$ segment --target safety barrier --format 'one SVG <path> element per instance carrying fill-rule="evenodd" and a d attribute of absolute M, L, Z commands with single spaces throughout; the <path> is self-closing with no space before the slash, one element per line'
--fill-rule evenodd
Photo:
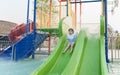
<path fill-rule="evenodd" d="M 115 61 L 117 60 L 115 59 L 120 59 L 120 36 L 109 36 L 108 39 L 109 53 L 109 58 L 112 62 Z"/>
<path fill-rule="evenodd" d="M 19 41 L 15 43 L 10 46 L 9 46 L 6 48 L 5 49 L 2 53 L 1 51 L 0 57 L 1 57 L 8 60 L 15 60 L 16 61 L 21 60 L 27 58 L 33 54 L 36 49 L 36 47 L 37 49 L 39 45 L 42 44 L 42 43 L 48 36 L 45 34 L 32 33 L 30 34 L 29 34 L 24 37 Z"/>
<path fill-rule="evenodd" d="M 6 48 L 11 45 L 11 43 L 8 38 L 8 36 L 0 36 L 0 52 L 1 54 L 4 50 Z"/>
<path fill-rule="evenodd" d="M 32 56 L 32 54 L 36 47 L 37 48 L 47 37 L 47 35 L 43 34 L 39 34 L 35 33 L 37 34 L 31 33 L 33 34 L 30 34 L 23 38 L 21 41 L 17 42 L 18 43 L 14 45 L 13 52 L 14 52 L 13 55 L 13 60 L 17 60 L 15 61 L 20 60 L 26 58 L 28 58 L 31 54 Z M 34 38 L 35 36 L 36 38 L 37 39 Z"/>
<path fill-rule="evenodd" d="M 26 35 L 26 28 L 27 30 L 26 26 L 27 27 L 25 23 L 21 23 L 23 24 L 18 25 L 13 28 L 11 28 L 9 35 L 8 35 L 11 42 L 14 43 L 15 43 L 21 39 L 24 35 L 25 33 Z M 33 22 L 30 22 L 29 24 L 29 28 L 28 28 L 30 33 L 32 33 L 34 28 L 33 26 Z"/>

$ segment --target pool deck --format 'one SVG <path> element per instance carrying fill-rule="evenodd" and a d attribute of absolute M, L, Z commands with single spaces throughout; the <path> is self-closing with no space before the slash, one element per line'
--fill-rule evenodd
<path fill-rule="evenodd" d="M 109 75 L 120 75 L 120 50 L 111 50 L 113 51 L 109 50 L 109 58 L 111 62 L 108 64 Z"/>
<path fill-rule="evenodd" d="M 120 60 L 119 62 L 115 62 L 111 63 L 108 64 L 109 71 L 109 75 L 120 75 Z"/>

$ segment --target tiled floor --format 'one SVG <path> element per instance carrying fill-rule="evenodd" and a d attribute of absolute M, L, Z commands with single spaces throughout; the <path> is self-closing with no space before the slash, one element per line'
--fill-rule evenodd
<path fill-rule="evenodd" d="M 120 75 L 120 50 L 109 50 L 109 58 L 111 61 L 112 62 L 108 64 L 109 74 L 110 75 Z"/>
<path fill-rule="evenodd" d="M 120 75 L 120 61 L 115 61 L 113 62 L 108 64 L 109 71 L 109 75 Z"/>

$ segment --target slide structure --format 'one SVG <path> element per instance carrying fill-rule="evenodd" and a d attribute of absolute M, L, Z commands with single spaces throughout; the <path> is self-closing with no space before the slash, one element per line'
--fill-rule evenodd
<path fill-rule="evenodd" d="M 16 61 L 21 60 L 25 58 L 27 58 L 33 54 L 33 53 L 39 45 L 43 43 L 43 42 L 48 36 L 48 34 L 44 34 L 47 32 L 52 33 L 53 37 L 54 35 L 56 36 L 60 36 L 58 37 L 62 36 L 63 33 L 62 28 L 66 28 L 64 27 L 62 27 L 63 22 L 65 18 L 64 17 L 61 21 L 60 19 L 59 26 L 58 28 L 41 28 L 36 30 L 40 30 L 39 31 L 44 33 L 40 34 L 42 33 L 33 32 L 34 26 L 33 27 L 33 22 L 30 22 L 29 29 L 28 27 L 29 33 L 26 33 L 26 24 L 22 23 L 23 24 L 17 25 L 14 29 L 13 31 L 12 29 L 9 35 L 10 41 L 11 39 L 13 43 L 10 47 L 9 45 L 6 49 L 5 48 L 3 52 L 0 52 L 0 58 L 2 58 L 8 60 L 14 60 Z"/>
<path fill-rule="evenodd" d="M 45 34 L 32 33 L 34 32 L 31 33 L 26 35 L 17 42 L 13 44 L 10 46 L 9 46 L 0 54 L 0 58 L 2 58 L 8 60 L 15 60 L 16 61 L 21 60 L 25 58 L 27 58 L 32 55 L 36 48 L 41 44 L 42 44 L 42 42 L 49 36 Z"/>
<path fill-rule="evenodd" d="M 85 30 L 81 30 L 76 41 L 76 43 L 72 54 L 70 54 L 69 50 L 64 54 L 62 54 L 62 52 L 65 48 L 67 44 L 67 42 L 66 35 L 63 35 L 60 39 L 57 45 L 54 50 L 54 51 L 45 62 L 46 63 L 44 63 L 39 67 L 38 68 L 38 69 L 34 71 L 31 75 L 108 75 L 106 59 L 105 58 L 105 53 L 104 36 L 104 18 L 102 15 L 101 18 L 100 37 L 99 35 L 95 35 L 87 36 Z"/>

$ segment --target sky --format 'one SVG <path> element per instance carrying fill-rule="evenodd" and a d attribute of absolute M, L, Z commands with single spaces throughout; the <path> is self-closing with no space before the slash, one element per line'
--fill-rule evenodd
<path fill-rule="evenodd" d="M 118 0 L 119 2 L 119 3 L 118 7 L 115 8 L 114 13 L 113 15 L 111 12 L 108 12 L 108 22 L 113 28 L 115 32 L 116 30 L 120 32 L 120 0 Z M 110 5 L 108 5 L 109 11 L 112 6 Z"/>
<path fill-rule="evenodd" d="M 0 0 L 0 20 L 5 20 L 13 22 L 18 23 L 26 22 L 26 19 L 27 15 L 26 17 L 27 11 L 27 0 Z M 30 8 L 30 14 L 32 18 L 33 9 L 31 8 Z M 32 0 L 31 0 L 30 4 L 31 2 L 31 7 L 32 5 Z"/>
<path fill-rule="evenodd" d="M 26 17 L 27 11 L 27 0 L 0 0 L 0 20 L 5 20 L 17 23 L 21 23 L 26 22 L 26 19 L 27 15 Z M 82 12 L 83 18 L 82 16 L 83 22 L 99 22 L 99 17 L 101 13 L 101 8 L 100 3 L 96 4 L 97 3 L 90 4 L 90 3 L 88 4 L 83 4 L 82 9 L 83 11 Z M 108 23 L 115 29 L 113 30 L 117 30 L 120 31 L 120 25 L 119 27 L 120 23 L 120 20 L 119 22 L 120 16 L 120 1 L 119 3 L 119 7 L 115 9 L 115 12 L 113 16 L 110 11 L 109 13 L 108 11 Z M 34 18 L 33 17 L 33 0 L 30 0 L 30 19 Z M 110 4 L 108 7 L 112 8 L 111 7 Z M 79 12 L 79 7 L 78 10 Z"/>

